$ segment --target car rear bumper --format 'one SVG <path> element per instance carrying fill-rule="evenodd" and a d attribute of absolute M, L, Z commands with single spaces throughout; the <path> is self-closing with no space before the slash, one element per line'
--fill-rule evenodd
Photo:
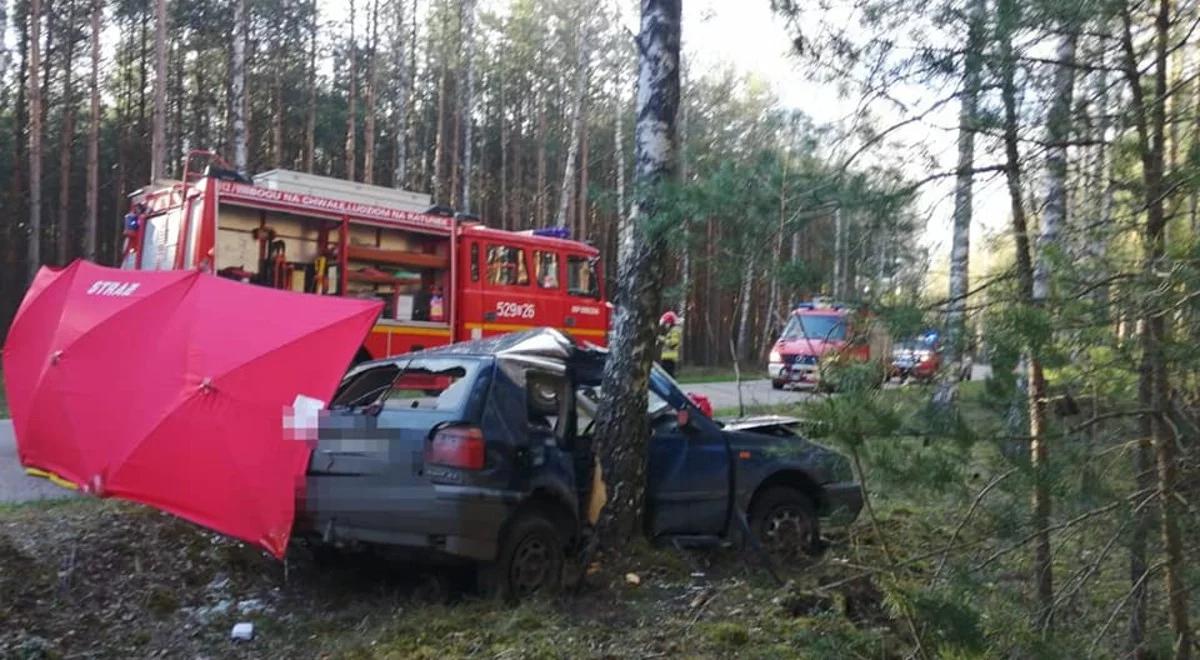
<path fill-rule="evenodd" d="M 824 494 L 821 515 L 829 518 L 833 522 L 839 524 L 849 523 L 857 518 L 863 506 L 863 492 L 861 483 L 854 481 L 826 483 L 823 487 Z"/>
<path fill-rule="evenodd" d="M 305 499 L 299 503 L 300 512 L 296 526 L 300 535 L 337 545 L 371 544 L 424 553 L 475 560 L 490 561 L 496 558 L 501 528 L 522 497 L 516 492 L 448 485 L 420 484 L 397 486 L 374 484 L 352 477 L 321 477 L 309 475 Z"/>

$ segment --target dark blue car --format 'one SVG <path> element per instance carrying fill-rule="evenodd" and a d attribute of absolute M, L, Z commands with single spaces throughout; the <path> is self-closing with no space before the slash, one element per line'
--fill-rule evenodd
<path fill-rule="evenodd" d="M 318 547 L 368 545 L 402 555 L 472 560 L 480 564 L 485 582 L 496 592 L 515 597 L 557 589 L 564 560 L 588 533 L 595 460 L 591 451 L 592 418 L 598 404 L 604 351 L 579 347 L 557 330 L 529 331 L 361 364 L 349 371 L 327 414 L 322 418 L 297 532 Z M 667 373 L 656 367 L 651 377 L 649 410 L 653 431 L 647 465 L 647 533 L 656 540 L 719 541 L 736 538 L 741 528 L 737 512 L 747 513 L 751 529 L 770 550 L 782 555 L 816 550 L 821 518 L 854 519 L 863 500 L 845 457 L 795 434 L 793 419 L 771 417 L 722 423 L 703 415 Z"/>

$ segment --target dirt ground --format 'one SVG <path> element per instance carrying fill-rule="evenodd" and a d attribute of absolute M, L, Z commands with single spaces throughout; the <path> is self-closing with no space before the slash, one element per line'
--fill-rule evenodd
<path fill-rule="evenodd" d="M 733 551 L 684 552 L 638 546 L 620 565 L 607 565 L 603 557 L 580 593 L 510 605 L 476 596 L 468 570 L 434 569 L 354 554 L 331 565 L 317 565 L 302 548 L 293 548 L 286 562 L 275 561 L 259 551 L 143 506 L 83 499 L 0 507 L 0 658 L 149 657 L 559 658 L 690 657 L 888 657 L 898 653 L 895 624 L 883 612 L 879 591 L 866 579 L 823 592 L 815 587 L 849 573 L 836 536 L 827 555 L 806 565 L 784 568 L 785 587 Z M 236 622 L 253 622 L 256 636 L 250 641 L 231 641 L 229 632 Z"/>

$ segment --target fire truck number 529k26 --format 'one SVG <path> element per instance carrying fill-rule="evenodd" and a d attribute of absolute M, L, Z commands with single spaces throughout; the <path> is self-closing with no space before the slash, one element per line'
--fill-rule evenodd
<path fill-rule="evenodd" d="M 610 317 L 597 250 L 554 229 L 513 232 L 494 229 L 431 204 L 430 196 L 285 170 L 272 170 L 248 179 L 237 174 L 212 152 L 189 153 L 182 182 L 159 182 L 136 193 L 125 223 L 124 269 L 201 269 L 246 282 L 301 292 L 379 299 L 385 309 L 356 359 L 379 358 L 468 339 L 542 326 L 558 327 L 582 341 L 604 346 Z"/>

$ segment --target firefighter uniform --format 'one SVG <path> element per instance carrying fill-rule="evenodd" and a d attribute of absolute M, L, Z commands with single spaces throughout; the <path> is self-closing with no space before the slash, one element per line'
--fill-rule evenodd
<path fill-rule="evenodd" d="M 679 358 L 680 346 L 682 342 L 682 328 L 681 323 L 676 322 L 668 327 L 665 332 L 660 336 L 661 358 L 661 363 L 663 367 L 670 375 L 674 376 Z"/>

